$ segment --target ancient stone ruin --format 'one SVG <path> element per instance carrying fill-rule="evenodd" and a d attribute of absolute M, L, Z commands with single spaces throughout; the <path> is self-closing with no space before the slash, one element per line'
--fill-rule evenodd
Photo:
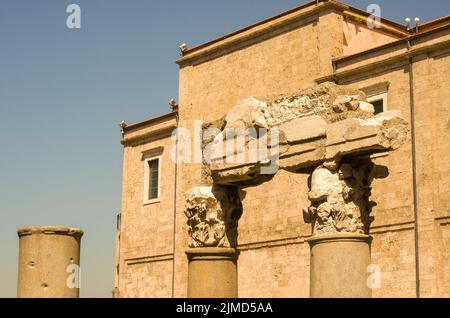
<path fill-rule="evenodd" d="M 242 208 L 237 189 L 258 185 L 271 179 L 281 169 L 296 173 L 306 173 L 310 175 L 309 207 L 305 207 L 303 213 L 304 221 L 312 224 L 312 240 L 333 235 L 361 235 L 366 243 L 372 220 L 370 213 L 374 203 L 370 202 L 371 184 L 374 179 L 388 176 L 387 168 L 374 165 L 369 157 L 374 154 L 396 150 L 407 140 L 408 124 L 401 116 L 400 111 L 389 111 L 374 116 L 374 107 L 366 101 L 364 93 L 351 87 L 339 86 L 332 83 L 324 83 L 313 88 L 300 91 L 294 95 L 247 99 L 237 103 L 225 117 L 203 126 L 203 153 L 202 186 L 191 190 L 187 195 L 186 212 L 191 240 L 190 247 L 236 247 L 236 227 Z M 320 291 L 320 296 L 327 293 Z"/>
<path fill-rule="evenodd" d="M 203 181 L 207 186 L 218 185 L 243 187 L 260 183 L 272 178 L 278 168 L 294 172 L 311 172 L 311 191 L 308 195 L 312 206 L 304 210 L 305 221 L 313 224 L 314 234 L 336 232 L 368 233 L 371 220 L 370 213 L 371 205 L 369 201 L 371 181 L 375 178 L 383 177 L 386 168 L 374 166 L 370 161 L 369 156 L 374 153 L 395 150 L 405 142 L 408 133 L 407 122 L 401 118 L 400 111 L 390 111 L 374 116 L 374 107 L 366 102 L 364 93 L 348 87 L 343 87 L 330 83 L 325 83 L 314 88 L 301 91 L 294 95 L 258 99 L 250 98 L 240 102 L 223 118 L 204 126 L 204 156 Z M 187 212 L 191 226 L 193 222 L 189 210 L 195 210 L 196 201 L 202 201 L 206 190 L 201 191 L 197 189 L 189 193 Z M 263 169 L 275 165 L 275 170 L 268 169 L 269 174 Z M 219 198 L 223 197 L 223 191 L 217 191 Z"/>

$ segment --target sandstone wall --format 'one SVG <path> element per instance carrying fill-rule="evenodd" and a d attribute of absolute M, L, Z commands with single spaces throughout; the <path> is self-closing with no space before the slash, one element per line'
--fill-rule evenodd
<path fill-rule="evenodd" d="M 180 126 L 193 132 L 194 120 L 210 121 L 218 119 L 240 100 L 272 94 L 289 93 L 315 85 L 315 80 L 333 72 L 331 59 L 345 54 L 342 16 L 329 10 L 272 30 L 231 48 L 182 64 L 180 70 L 179 100 L 180 104 Z M 175 255 L 172 250 L 174 169 L 168 151 L 172 146 L 169 136 L 125 148 L 124 161 L 122 223 L 119 264 L 121 297 L 171 297 L 173 277 L 175 297 L 185 297 L 187 290 L 187 259 L 185 253 L 189 239 L 184 211 L 184 195 L 187 190 L 201 184 L 201 164 L 184 163 L 178 166 L 177 193 L 175 224 Z M 245 189 L 244 212 L 239 222 L 239 251 L 238 271 L 239 297 L 309 297 L 309 247 L 305 240 L 311 233 L 311 228 L 302 220 L 302 208 L 309 206 L 307 176 L 282 171 L 272 180 L 257 187 Z M 450 145 L 448 139 L 450 127 L 450 109 L 446 106 L 449 99 L 450 64 L 448 50 L 441 48 L 414 58 L 418 192 L 421 292 L 423 296 L 450 296 L 450 200 L 447 194 L 450 187 Z M 389 167 L 389 177 L 373 182 L 372 200 L 378 203 L 372 214 L 375 218 L 371 232 L 374 237 L 372 248 L 372 263 L 380 267 L 381 273 L 381 287 L 374 290 L 374 297 L 414 297 L 416 293 L 415 269 L 414 217 L 411 134 L 405 146 L 387 156 L 378 155 L 374 162 Z M 368 64 L 405 53 L 406 49 L 398 45 L 377 53 L 340 63 L 337 71 L 362 68 L 339 78 L 339 84 L 353 84 L 360 89 L 371 90 L 378 86 L 388 86 L 388 110 L 399 109 L 409 122 L 410 116 L 408 60 L 404 58 L 368 69 L 361 69 Z M 146 206 L 142 204 L 143 171 L 142 152 L 164 146 L 163 157 L 162 199 L 160 203 Z M 428 41 L 439 42 L 439 37 Z"/>
<path fill-rule="evenodd" d="M 420 296 L 425 297 L 448 297 L 449 292 L 448 261 L 448 222 L 450 214 L 449 196 L 444 193 L 449 189 L 449 178 L 450 163 L 449 157 L 450 141 L 450 109 L 444 105 L 449 97 L 450 53 L 449 49 L 435 46 L 428 49 L 428 53 L 414 55 L 413 59 L 416 148 L 418 222 L 419 236 Z M 374 209 L 375 222 L 372 227 L 374 238 L 372 253 L 373 263 L 380 266 L 382 274 L 382 288 L 374 291 L 374 297 L 415 297 L 416 293 L 413 188 L 411 135 L 408 143 L 388 157 L 380 157 L 374 162 L 389 166 L 390 176 L 386 179 L 376 181 L 373 186 L 372 197 L 378 204 Z M 388 94 L 388 109 L 400 109 L 406 118 L 410 120 L 409 71 L 408 59 L 404 57 L 401 61 L 387 63 L 382 67 L 377 67 L 365 72 L 341 77 L 339 84 L 356 84 L 361 88 L 373 86 L 378 83 L 389 83 Z M 422 49 L 448 38 L 450 31 L 446 31 L 414 41 L 413 49 L 418 46 Z M 391 50 L 367 56 L 367 61 L 376 63 L 405 51 L 400 45 Z M 354 63 L 347 61 L 342 63 L 342 69 L 349 70 L 363 65 L 363 60 L 355 58 Z"/>
<path fill-rule="evenodd" d="M 291 93 L 314 85 L 314 78 L 327 74 L 331 71 L 331 58 L 342 53 L 342 17 L 333 11 L 327 11 L 272 32 L 240 49 L 198 64 L 191 63 L 180 68 L 180 126 L 192 129 L 193 120 L 213 121 L 221 117 L 237 102 L 251 96 L 264 96 L 271 94 Z M 265 186 L 246 189 L 247 195 L 243 202 L 244 213 L 239 224 L 239 235 L 238 244 L 251 244 L 248 251 L 242 250 L 238 266 L 239 274 L 249 266 L 253 268 L 266 267 L 268 275 L 275 275 L 277 271 L 285 275 L 294 270 L 298 272 L 304 271 L 304 277 L 309 277 L 308 270 L 302 266 L 310 261 L 299 254 L 291 253 L 294 247 L 281 245 L 274 247 L 269 246 L 274 242 L 310 235 L 310 226 L 303 224 L 301 213 L 302 208 L 308 205 L 307 194 L 307 176 L 282 173 Z M 271 276 L 263 277 L 259 275 L 255 280 L 242 274 L 238 280 L 240 295 L 254 295 L 252 291 L 263 290 L 269 295 L 275 295 L 279 291 L 284 290 L 292 296 L 298 292 L 307 297 L 308 283 L 297 279 L 286 280 L 274 290 L 276 277 Z M 179 199 L 177 209 L 175 272 L 175 296 L 186 297 L 187 263 L 184 251 L 188 241 L 185 216 L 183 214 L 184 202 Z M 201 165 L 182 164 L 178 192 L 181 195 L 201 182 Z M 293 262 L 282 262 L 278 257 L 289 253 Z M 258 252 L 253 252 L 253 244 L 262 244 Z M 277 270 L 272 270 L 273 265 L 277 264 Z M 246 260 L 251 260 L 251 264 L 246 264 Z M 301 248 L 305 251 L 305 244 Z M 292 189 L 290 193 L 285 190 Z"/>
<path fill-rule="evenodd" d="M 124 154 L 121 226 L 119 245 L 119 283 L 120 297 L 172 297 L 173 238 L 174 200 L 174 164 L 171 158 L 171 152 L 173 144 L 170 138 L 171 127 L 176 125 L 174 118 L 165 122 L 153 124 L 125 134 L 124 140 L 134 138 L 131 143 L 125 145 Z M 160 201 L 152 204 L 144 204 L 144 173 L 145 157 L 156 155 L 161 155 Z M 146 139 L 145 135 L 159 130 L 166 131 L 155 139 Z"/>
<path fill-rule="evenodd" d="M 432 52 L 418 56 L 414 59 L 415 97 L 417 140 L 417 175 L 419 219 L 419 243 L 421 288 L 423 295 L 432 297 L 448 295 L 450 291 L 448 287 L 450 282 L 445 275 L 449 263 L 444 261 L 449 255 L 449 250 L 446 246 L 445 237 L 448 233 L 448 225 L 441 221 L 450 219 L 450 200 L 448 193 L 450 186 L 450 139 L 450 111 L 447 101 L 450 97 L 450 49 Z"/>
<path fill-rule="evenodd" d="M 355 23 L 350 20 L 346 19 L 343 23 L 344 35 L 344 46 L 343 55 L 346 56 L 350 55 L 382 45 L 397 40 L 397 37 L 378 31 L 376 28 L 370 29 L 366 26 L 360 24 L 362 23 Z"/>

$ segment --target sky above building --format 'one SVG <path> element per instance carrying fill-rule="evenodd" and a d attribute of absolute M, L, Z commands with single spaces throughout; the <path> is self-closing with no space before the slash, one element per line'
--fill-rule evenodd
<path fill-rule="evenodd" d="M 82 297 L 110 297 L 114 282 L 114 255 L 116 216 L 120 211 L 122 159 L 121 137 L 118 123 L 123 120 L 131 123 L 169 112 L 168 101 L 178 95 L 178 68 L 174 62 L 179 55 L 178 46 L 184 42 L 191 46 L 199 44 L 307 2 L 290 0 L 132 0 L 74 0 L 70 1 L 52 0 L 31 1 L 19 0 L 2 0 L 0 4 L 0 217 L 0 297 L 16 297 L 18 250 L 17 228 L 32 225 L 66 225 L 82 228 L 85 232 L 82 244 Z M 446 0 L 379 0 L 343 1 L 364 10 L 372 3 L 380 4 L 382 17 L 403 23 L 405 17 L 420 17 L 423 22 L 450 14 L 450 1 Z M 81 7 L 81 29 L 69 29 L 66 25 L 66 8 L 71 2 Z"/>

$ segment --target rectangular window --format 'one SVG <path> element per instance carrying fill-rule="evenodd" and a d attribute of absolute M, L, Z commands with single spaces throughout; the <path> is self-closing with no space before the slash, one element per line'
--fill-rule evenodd
<path fill-rule="evenodd" d="M 153 158 L 149 158 L 145 160 L 144 175 L 145 180 L 144 181 L 144 204 L 149 204 L 159 202 L 160 196 L 160 183 L 161 157 L 155 157 Z"/>
<path fill-rule="evenodd" d="M 375 115 L 387 111 L 387 92 L 386 92 L 379 94 L 370 96 L 367 98 L 368 102 L 372 104 L 374 106 L 375 110 Z"/>
<path fill-rule="evenodd" d="M 151 200 L 152 199 L 157 199 L 158 197 L 158 193 L 159 179 L 159 159 L 156 159 L 148 161 L 149 169 L 149 176 L 150 180 L 149 181 L 149 194 L 148 198 Z"/>
<path fill-rule="evenodd" d="M 372 104 L 374 107 L 375 111 L 375 115 L 383 112 L 384 106 L 383 100 L 381 99 L 379 100 L 373 101 Z"/>
<path fill-rule="evenodd" d="M 118 215 L 117 213 L 116 223 L 117 223 L 116 225 L 118 231 L 121 227 L 121 213 L 119 213 Z"/>

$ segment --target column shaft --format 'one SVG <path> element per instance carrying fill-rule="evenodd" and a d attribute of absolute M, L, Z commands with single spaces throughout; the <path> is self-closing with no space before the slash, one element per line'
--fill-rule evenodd
<path fill-rule="evenodd" d="M 367 271 L 371 259 L 370 254 L 370 245 L 372 238 L 366 235 L 352 234 L 340 234 L 336 235 L 326 235 L 313 238 L 309 240 L 311 251 L 310 286 L 310 296 L 313 298 L 371 298 L 371 290 L 368 283 L 369 274 Z"/>
<path fill-rule="evenodd" d="M 17 297 L 22 298 L 79 298 L 79 285 L 80 241 L 83 234 L 82 230 L 65 227 L 31 227 L 24 229 L 18 229 L 19 241 L 19 269 Z"/>
<path fill-rule="evenodd" d="M 233 248 L 214 248 L 191 248 L 186 251 L 189 263 L 188 270 L 188 298 L 235 298 L 238 296 L 237 285 L 237 251 Z"/>

